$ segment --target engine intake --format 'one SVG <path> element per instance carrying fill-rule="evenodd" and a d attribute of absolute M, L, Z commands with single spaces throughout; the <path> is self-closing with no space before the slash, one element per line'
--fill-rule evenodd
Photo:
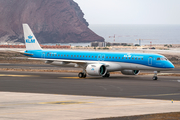
<path fill-rule="evenodd" d="M 107 73 L 107 69 L 106 69 L 105 65 L 99 64 L 91 64 L 87 66 L 86 69 L 87 74 L 91 75 L 92 76 L 103 76 Z"/>
<path fill-rule="evenodd" d="M 138 70 L 122 70 L 121 73 L 125 75 L 137 75 L 141 72 Z"/>

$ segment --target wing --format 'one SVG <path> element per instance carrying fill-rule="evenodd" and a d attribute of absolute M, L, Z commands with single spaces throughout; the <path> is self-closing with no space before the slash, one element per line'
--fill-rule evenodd
<path fill-rule="evenodd" d="M 60 59 L 49 59 L 35 58 L 29 58 L 27 59 L 34 60 L 39 60 L 46 61 L 59 62 L 73 63 L 82 64 L 90 64 L 97 63 L 97 61 L 88 61 L 78 60 L 74 60 Z"/>
<path fill-rule="evenodd" d="M 78 60 L 74 60 L 60 59 L 47 59 L 43 58 L 45 59 L 39 58 L 29 58 L 27 59 L 33 60 L 37 60 L 46 61 L 51 63 L 54 62 L 58 62 L 71 63 L 75 63 L 80 65 L 84 64 L 82 65 L 95 64 L 100 64 L 100 63 L 105 65 L 107 67 L 110 65 L 103 61 L 90 61 Z"/>

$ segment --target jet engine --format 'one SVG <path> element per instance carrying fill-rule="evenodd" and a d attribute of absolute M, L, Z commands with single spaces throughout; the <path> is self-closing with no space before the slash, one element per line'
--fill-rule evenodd
<path fill-rule="evenodd" d="M 121 73 L 125 75 L 137 75 L 141 72 L 138 70 L 122 70 Z"/>
<path fill-rule="evenodd" d="M 88 74 L 92 76 L 103 76 L 107 73 L 107 69 L 106 69 L 105 65 L 101 64 L 89 64 L 86 68 L 87 75 Z"/>

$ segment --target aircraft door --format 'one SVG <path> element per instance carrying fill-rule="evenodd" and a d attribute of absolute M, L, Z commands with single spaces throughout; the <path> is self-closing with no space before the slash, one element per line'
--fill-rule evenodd
<path fill-rule="evenodd" d="M 43 52 L 41 56 L 41 58 L 45 58 L 45 52 Z"/>
<path fill-rule="evenodd" d="M 148 59 L 148 65 L 152 65 L 152 59 L 154 58 L 150 57 Z"/>

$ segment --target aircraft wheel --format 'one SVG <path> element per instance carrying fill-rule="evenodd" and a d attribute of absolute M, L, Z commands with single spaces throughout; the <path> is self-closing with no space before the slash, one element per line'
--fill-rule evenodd
<path fill-rule="evenodd" d="M 80 78 L 86 78 L 86 74 L 81 72 L 78 74 L 79 79 Z"/>
<path fill-rule="evenodd" d="M 152 76 L 154 77 L 151 79 L 156 80 L 159 78 L 157 76 Z"/>
<path fill-rule="evenodd" d="M 108 73 L 110 72 L 106 73 L 103 77 L 110 77 L 110 73 Z"/>
<path fill-rule="evenodd" d="M 78 75 L 79 78 L 83 78 L 84 75 L 81 71 Z"/>
<path fill-rule="evenodd" d="M 83 78 L 86 78 L 86 74 L 84 72 L 83 74 Z"/>

